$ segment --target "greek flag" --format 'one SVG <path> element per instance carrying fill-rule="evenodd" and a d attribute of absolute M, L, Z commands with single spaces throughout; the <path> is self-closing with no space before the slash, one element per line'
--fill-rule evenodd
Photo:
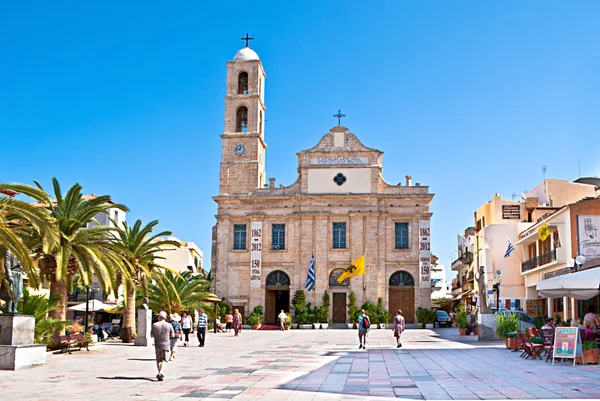
<path fill-rule="evenodd" d="M 505 253 L 504 258 L 506 258 L 510 256 L 511 252 L 515 250 L 515 249 L 512 243 L 507 238 L 508 243 L 508 247 Z"/>
<path fill-rule="evenodd" d="M 313 251 L 311 262 L 309 267 L 307 280 L 305 286 L 305 290 L 306 288 L 309 293 L 314 288 L 315 280 L 315 272 L 314 257 L 314 253 Z"/>

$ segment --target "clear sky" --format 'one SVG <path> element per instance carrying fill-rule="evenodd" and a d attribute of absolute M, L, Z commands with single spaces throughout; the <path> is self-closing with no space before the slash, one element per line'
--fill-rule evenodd
<path fill-rule="evenodd" d="M 49 188 L 51 176 L 57 176 L 65 188 L 78 181 L 87 193 L 107 194 L 130 207 L 128 221 L 160 219 L 160 226 L 182 239 L 195 241 L 203 250 L 209 267 L 212 228 L 217 207 L 211 197 L 217 194 L 221 135 L 223 126 L 226 64 L 243 45 L 239 38 L 249 32 L 266 71 L 266 108 L 267 176 L 286 186 L 296 181 L 297 152 L 311 147 L 337 122 L 332 116 L 339 108 L 348 116 L 342 121 L 365 145 L 383 150 L 384 178 L 391 183 L 403 182 L 407 174 L 433 192 L 432 251 L 447 265 L 458 234 L 473 223 L 473 212 L 497 191 L 507 199 L 542 182 L 542 165 L 547 165 L 549 177 L 570 180 L 578 178 L 578 159 L 582 175 L 600 175 L 600 78 L 600 3 L 596 1 L 438 1 L 419 2 L 305 1 L 240 2 L 237 6 L 216 6 L 208 2 L 83 2 L 4 2 L 0 6 L 0 182 L 31 182 L 37 179 Z"/>

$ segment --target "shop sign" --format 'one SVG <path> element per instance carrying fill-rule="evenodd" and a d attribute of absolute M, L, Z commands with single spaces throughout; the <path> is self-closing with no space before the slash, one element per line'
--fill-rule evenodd
<path fill-rule="evenodd" d="M 576 348 L 578 337 L 578 328 L 562 327 L 557 327 L 555 330 L 554 346 L 553 353 L 553 359 L 552 363 L 554 364 L 554 358 L 573 358 L 573 366 L 575 366 Z"/>
<path fill-rule="evenodd" d="M 515 219 L 520 220 L 521 218 L 520 209 L 520 205 L 502 205 L 502 219 Z"/>
<path fill-rule="evenodd" d="M 578 236 L 579 254 L 585 257 L 587 260 L 596 258 L 600 256 L 600 215 L 578 215 Z"/>
<path fill-rule="evenodd" d="M 430 240 L 430 220 L 419 220 L 419 263 L 421 283 L 421 287 L 426 287 L 430 286 L 430 271 L 431 263 Z"/>
<path fill-rule="evenodd" d="M 251 222 L 251 236 L 250 247 L 251 245 L 250 254 L 251 258 L 250 273 L 250 288 L 260 288 L 261 286 L 262 241 L 262 222 Z"/>

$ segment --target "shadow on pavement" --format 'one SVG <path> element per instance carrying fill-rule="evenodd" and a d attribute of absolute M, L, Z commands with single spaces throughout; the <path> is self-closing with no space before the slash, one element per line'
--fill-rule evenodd
<path fill-rule="evenodd" d="M 157 359 L 147 358 L 149 359 L 137 358 L 129 358 L 126 360 L 133 361 L 138 361 L 155 362 L 156 360 Z"/>
<path fill-rule="evenodd" d="M 151 379 L 146 377 L 131 377 L 119 376 L 115 376 L 113 377 L 97 377 L 98 379 L 111 380 L 140 380 L 149 381 L 153 382 L 158 380 Z"/>

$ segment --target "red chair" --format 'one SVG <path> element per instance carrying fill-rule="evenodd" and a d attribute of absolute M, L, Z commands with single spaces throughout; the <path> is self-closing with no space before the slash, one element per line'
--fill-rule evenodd
<path fill-rule="evenodd" d="M 542 359 L 540 355 L 545 349 L 543 344 L 537 344 L 529 342 L 529 338 L 525 332 L 521 332 L 516 334 L 517 340 L 521 345 L 523 349 L 523 354 L 522 352 L 521 357 L 525 356 L 527 360 L 531 358 L 536 360 L 537 358 Z"/>

